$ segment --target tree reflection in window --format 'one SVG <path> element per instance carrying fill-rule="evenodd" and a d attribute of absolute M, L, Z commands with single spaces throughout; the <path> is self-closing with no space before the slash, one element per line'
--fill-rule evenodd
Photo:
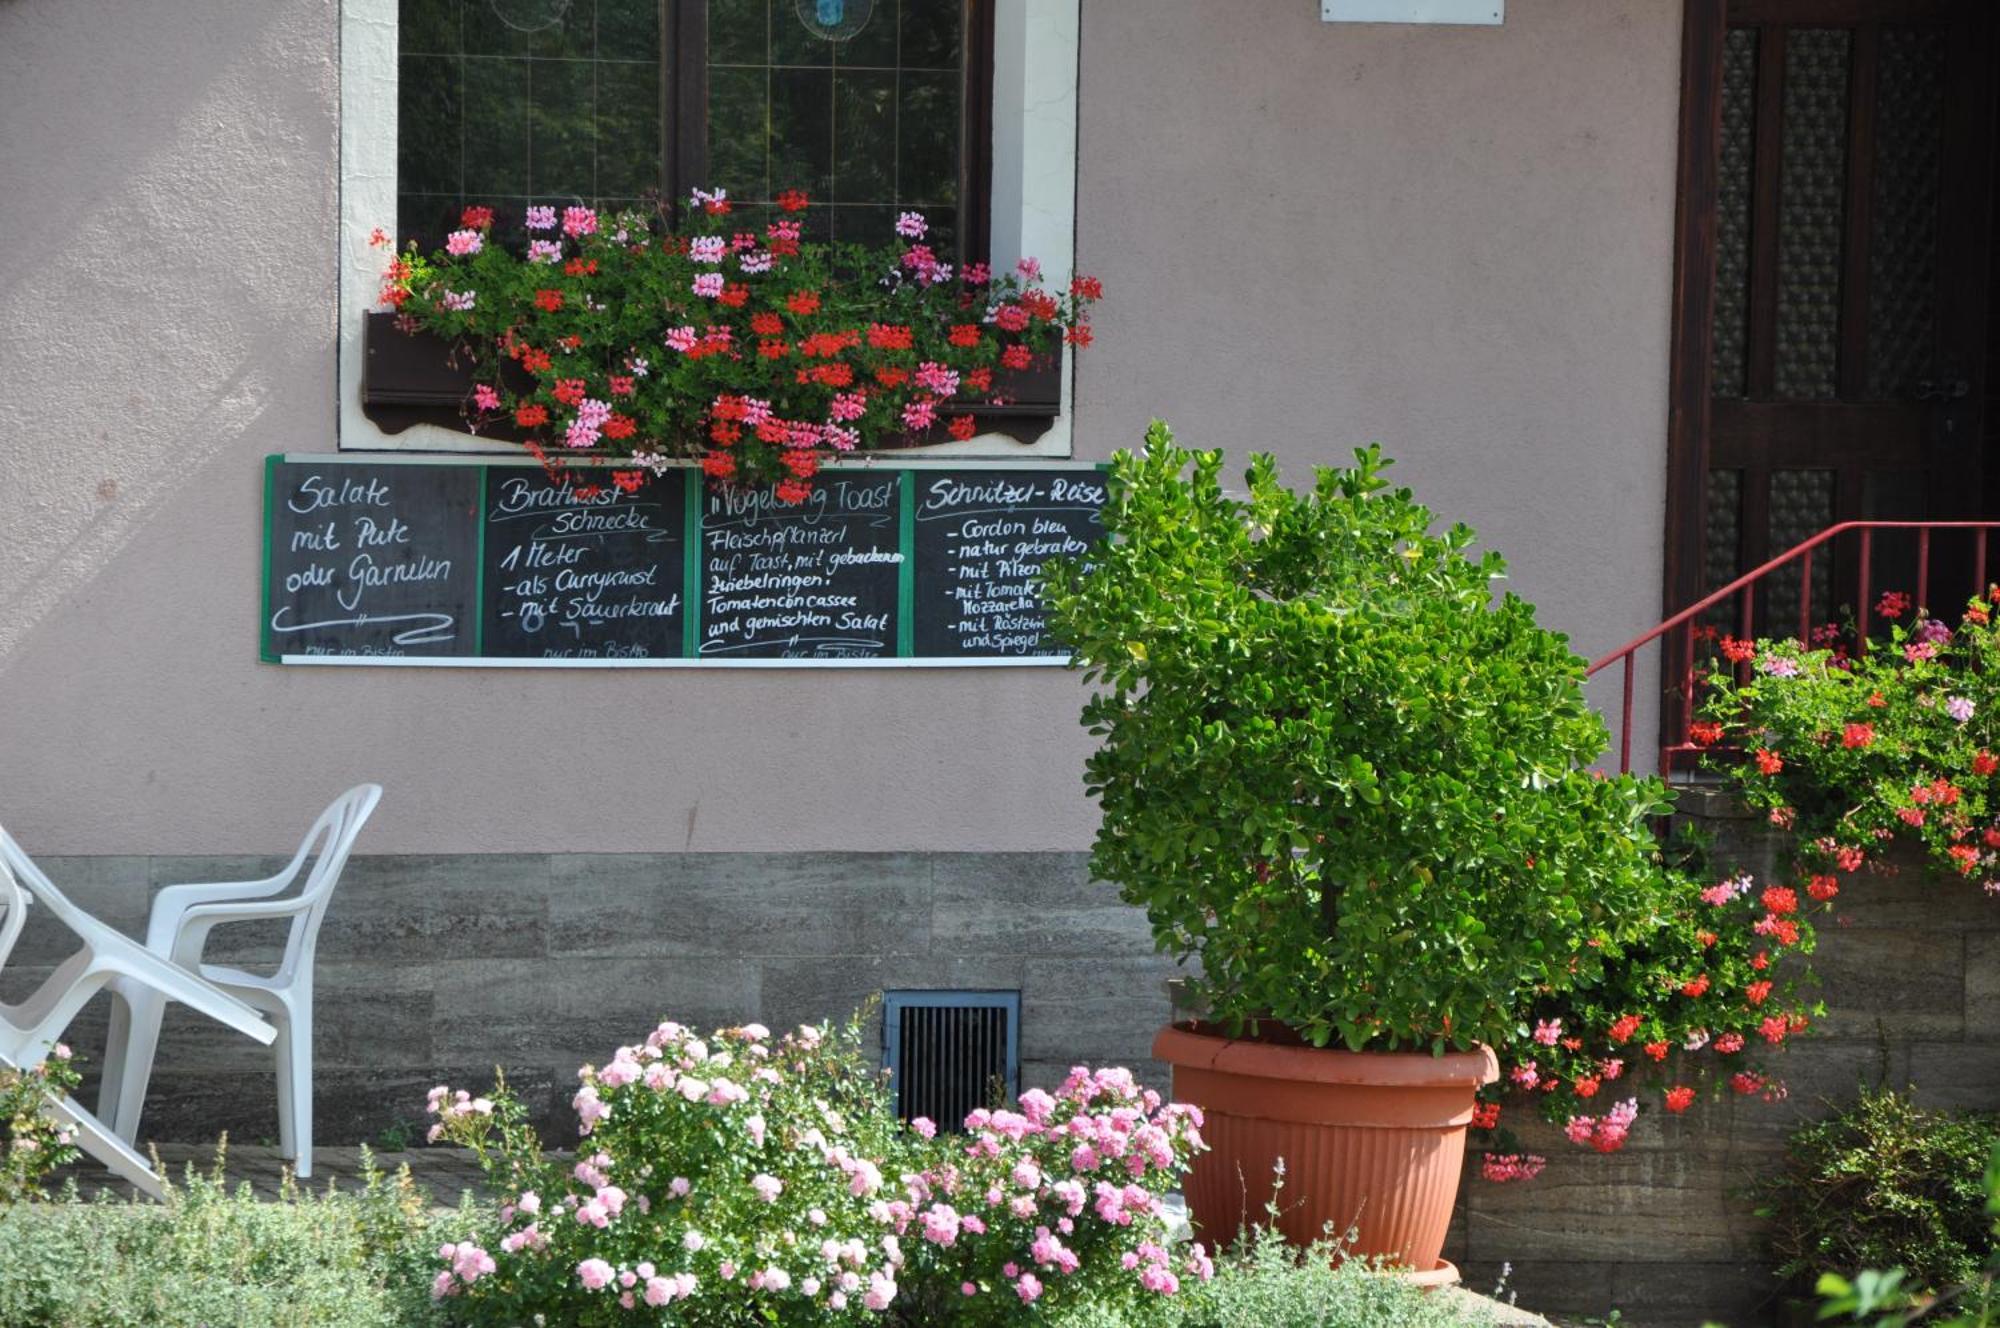
<path fill-rule="evenodd" d="M 968 0 L 877 0 L 861 29 L 838 43 L 815 36 L 801 19 L 794 0 L 412 0 L 400 0 L 398 233 L 437 246 L 468 203 L 493 205 L 504 235 L 530 203 L 586 202 L 602 208 L 652 205 L 697 185 L 726 187 L 755 226 L 762 208 L 785 189 L 804 189 L 815 201 L 805 220 L 814 237 L 886 242 L 899 210 L 926 212 L 941 252 L 955 247 L 966 186 L 964 116 L 968 63 Z M 674 112 L 680 89 L 705 86 L 705 124 L 684 134 Z"/>

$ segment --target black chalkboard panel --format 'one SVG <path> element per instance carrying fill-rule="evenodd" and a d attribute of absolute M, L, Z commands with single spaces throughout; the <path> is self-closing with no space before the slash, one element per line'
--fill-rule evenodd
<path fill-rule="evenodd" d="M 546 659 L 654 659 L 679 657 L 683 653 L 686 471 L 672 471 L 629 492 L 601 480 L 592 496 L 580 497 L 571 473 L 552 479 L 539 470 L 495 468 L 485 470 L 483 652 L 487 656 Z"/>
<path fill-rule="evenodd" d="M 901 474 L 889 471 L 822 472 L 809 499 L 794 508 L 777 504 L 768 490 L 708 490 L 702 497 L 698 657 L 720 661 L 749 658 L 846 659 L 896 656 L 898 647 L 901 540 Z"/>
<path fill-rule="evenodd" d="M 476 653 L 477 522 L 481 476 L 475 467 L 293 462 L 272 458 L 267 471 L 266 598 L 262 631 L 265 658 L 285 656 L 462 656 Z"/>
<path fill-rule="evenodd" d="M 1054 556 L 1082 556 L 1102 535 L 1100 510 L 1105 500 L 1106 478 L 1097 470 L 1026 471 L 1011 469 L 912 472 L 914 525 L 913 654 L 918 657 L 1025 657 L 1066 655 L 1064 648 L 1047 640 L 1038 584 L 1043 564 Z"/>

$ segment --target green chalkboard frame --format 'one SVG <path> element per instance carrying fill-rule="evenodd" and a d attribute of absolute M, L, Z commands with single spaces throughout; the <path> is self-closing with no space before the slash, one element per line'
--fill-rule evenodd
<path fill-rule="evenodd" d="M 698 654 L 701 533 L 703 486 L 695 475 L 685 487 L 686 536 L 683 541 L 684 657 L 672 659 L 546 659 L 483 655 L 483 613 L 474 613 L 474 654 L 469 656 L 285 655 L 276 650 L 269 627 L 275 566 L 276 501 L 279 467 L 289 464 L 479 468 L 483 514 L 492 472 L 536 468 L 531 458 L 455 457 L 434 455 L 277 453 L 265 457 L 258 642 L 260 662 L 283 665 L 327 666 L 491 668 L 754 669 L 1067 667 L 1068 655 L 1004 656 L 919 656 L 914 653 L 916 578 L 916 485 L 907 478 L 900 484 L 899 547 L 904 554 L 898 569 L 897 639 L 895 655 L 861 659 L 751 658 L 702 657 Z M 822 468 L 830 472 L 914 474 L 989 470 L 1002 473 L 1106 473 L 1109 463 L 1045 458 L 1000 459 L 938 458 L 833 462 Z M 482 518 L 476 532 L 474 604 L 483 604 L 486 523 Z"/>

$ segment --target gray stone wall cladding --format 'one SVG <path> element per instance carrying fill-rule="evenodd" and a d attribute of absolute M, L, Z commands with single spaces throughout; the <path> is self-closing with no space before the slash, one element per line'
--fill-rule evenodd
<path fill-rule="evenodd" d="M 1082 853 L 374 856 L 351 861 L 319 943 L 316 1132 L 323 1144 L 371 1142 L 396 1124 L 418 1122 L 429 1085 L 484 1086 L 499 1064 L 557 1134 L 567 1137 L 575 1069 L 642 1035 L 663 1014 L 701 1026 L 760 1020 L 775 1027 L 843 1015 L 882 988 L 1020 989 L 1024 1082 L 1050 1084 L 1074 1062 L 1127 1064 L 1164 1089 L 1168 1076 L 1145 1056 L 1168 1010 L 1162 987 L 1173 966 L 1153 953 L 1145 918 L 1089 876 Z M 1771 1290 L 1744 1184 L 1772 1164 L 1787 1129 L 1874 1083 L 1914 1084 L 1922 1101 L 1956 1107 L 2000 1106 L 2000 905 L 1972 885 L 1930 879 L 1914 865 L 1853 880 L 1839 900 L 1842 922 L 1821 926 L 1818 962 L 1829 1012 L 1814 1036 L 1765 1063 L 1789 1082 L 1790 1099 L 1776 1105 L 1714 1094 L 1684 1118 L 1667 1118 L 1652 1099 L 1625 1151 L 1607 1158 L 1585 1153 L 1515 1109 L 1507 1121 L 1549 1165 L 1535 1183 L 1495 1186 L 1468 1176 L 1448 1255 L 1485 1291 L 1507 1263 L 1521 1304 L 1555 1316 L 1601 1315 L 1615 1307 L 1640 1328 L 1715 1320 L 1740 1328 L 1769 1320 Z M 276 1134 L 269 1056 L 249 1041 L 178 1009 L 169 1013 L 144 1129 L 149 1137 L 199 1143 L 226 1129 L 238 1142 L 263 1142 Z M 149 889 L 172 881 L 250 879 L 279 865 L 260 858 L 43 858 L 43 865 L 86 909 L 133 934 L 142 932 Z M 1778 839 L 1716 799 L 1693 795 L 1682 802 L 1718 836 L 1718 856 L 1773 873 Z M 0 977 L 0 1000 L 15 999 L 68 951 L 64 935 L 36 916 Z M 282 936 L 248 927 L 217 932 L 210 960 L 252 966 L 275 959 Z M 95 1058 L 103 1037 L 101 999 L 75 1031 L 79 1052 Z"/>
<path fill-rule="evenodd" d="M 1496 1185 L 1468 1178 L 1452 1243 L 1447 1252 L 1479 1290 L 1489 1289 L 1507 1262 L 1521 1303 L 1550 1316 L 1599 1316 L 1616 1307 L 1635 1328 L 1716 1321 L 1739 1328 L 1771 1321 L 1775 1290 L 1760 1248 L 1760 1226 L 1743 1186 L 1773 1166 L 1788 1130 L 1853 1098 L 1862 1085 L 1913 1086 L 1918 1101 L 1946 1108 L 2000 1108 L 2000 900 L 1986 898 L 1976 884 L 1930 877 L 1912 855 L 1846 882 L 1835 921 L 1820 920 L 1816 966 L 1828 1011 L 1814 1033 L 1783 1054 L 1762 1057 L 1762 1067 L 1786 1080 L 1790 1096 L 1777 1104 L 1736 1097 L 1720 1084 L 1681 1119 L 1664 1115 L 1655 1089 L 1625 1151 L 1606 1157 L 1585 1153 L 1539 1122 L 1522 1129 L 1526 1108 L 1507 1113 L 1526 1146 L 1550 1160 L 1533 1183 Z M 1713 792 L 1683 791 L 1680 809 L 1716 837 L 1717 864 L 1737 863 L 1786 885 L 1782 838 Z"/>
<path fill-rule="evenodd" d="M 569 1138 L 576 1069 L 644 1036 L 663 1016 L 704 1028 L 759 1020 L 775 1028 L 847 1015 L 883 988 L 1020 990 L 1023 1084 L 1052 1084 L 1074 1063 L 1125 1064 L 1164 1087 L 1165 1073 L 1145 1057 L 1169 1010 L 1163 987 L 1173 965 L 1155 955 L 1144 916 L 1090 877 L 1084 854 L 713 854 L 358 856 L 349 862 L 319 937 L 316 1004 L 316 1142 L 361 1143 L 422 1119 L 426 1089 L 440 1081 L 479 1092 L 499 1065 L 557 1139 Z M 273 1064 L 267 1050 L 180 1007 L 170 1007 L 141 1133 L 176 1142 L 205 1142 L 225 1130 L 240 1143 L 276 1140 Z M 38 859 L 51 878 L 83 907 L 130 934 L 143 935 L 149 891 L 172 882 L 254 879 L 278 869 L 281 858 L 94 857 Z M 0 977 L 0 1001 L 17 999 L 75 947 L 69 935 L 37 909 Z M 214 932 L 208 962 L 267 969 L 282 949 L 282 929 L 247 923 Z M 98 998 L 72 1032 L 86 1061 L 85 1105 L 92 1105 L 108 998 Z"/>

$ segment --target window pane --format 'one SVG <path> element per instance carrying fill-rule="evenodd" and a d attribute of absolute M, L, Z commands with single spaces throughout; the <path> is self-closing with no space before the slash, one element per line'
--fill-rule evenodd
<path fill-rule="evenodd" d="M 806 218 L 808 232 L 879 243 L 890 239 L 898 210 L 922 207 L 931 217 L 941 249 L 947 247 L 955 230 L 960 164 L 965 0 L 845 0 L 850 12 L 867 3 L 871 9 L 863 26 L 844 42 L 830 42 L 816 35 L 801 17 L 801 0 L 710 0 L 708 15 L 709 104 L 708 108 L 709 182 L 727 189 L 740 204 L 769 203 L 778 190 L 804 188 L 816 204 Z"/>
<path fill-rule="evenodd" d="M 662 119 L 661 6 L 658 0 L 400 0 L 399 238 L 434 248 L 467 204 L 493 205 L 503 229 L 515 226 L 529 203 L 589 203 L 598 207 L 646 206 L 663 181 L 665 139 Z"/>

